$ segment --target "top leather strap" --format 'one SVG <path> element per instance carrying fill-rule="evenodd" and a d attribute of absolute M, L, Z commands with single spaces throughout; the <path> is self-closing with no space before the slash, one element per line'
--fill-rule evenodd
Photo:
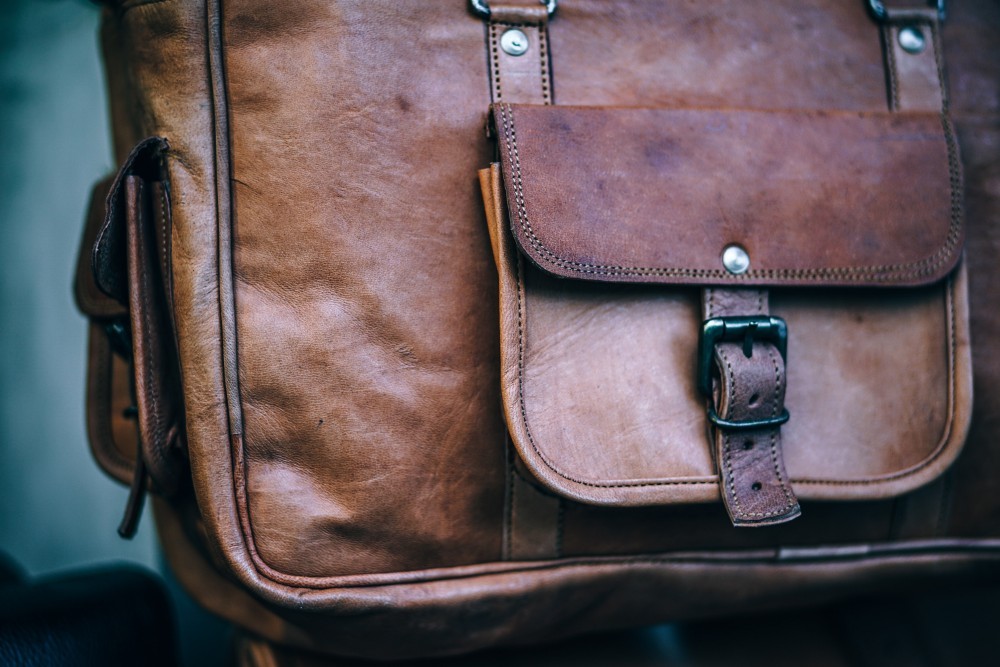
<path fill-rule="evenodd" d="M 544 6 L 498 5 L 492 6 L 488 26 L 489 33 L 488 38 L 492 98 L 494 103 L 506 101 L 530 104 L 552 104 L 553 100 L 548 49 L 548 12 Z"/>

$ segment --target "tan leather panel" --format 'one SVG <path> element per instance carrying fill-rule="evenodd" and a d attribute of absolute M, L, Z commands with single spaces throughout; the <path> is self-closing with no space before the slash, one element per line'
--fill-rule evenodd
<path fill-rule="evenodd" d="M 595 108 L 499 104 L 492 108 L 512 224 L 520 249 L 543 269 L 561 277 L 608 282 L 647 282 L 668 284 L 793 285 L 906 285 L 931 283 L 947 274 L 959 260 L 962 244 L 961 177 L 952 126 L 939 113 L 911 114 Z M 750 254 L 749 270 L 736 276 L 723 268 L 722 250 L 735 243 Z"/>
<path fill-rule="evenodd" d="M 504 394 L 515 442 L 527 463 L 540 478 L 564 493 L 566 484 L 591 488 L 587 500 L 598 494 L 620 503 L 641 493 L 653 503 L 717 498 L 714 462 L 707 443 L 704 403 L 695 388 L 696 333 L 700 324 L 696 293 L 581 286 L 550 278 L 522 261 L 524 296 L 501 291 L 502 303 L 520 315 L 519 330 L 503 331 L 504 365 L 514 377 L 505 383 Z M 648 490 L 641 492 L 634 485 L 649 482 Z"/>
<path fill-rule="evenodd" d="M 250 2 L 227 5 L 225 54 L 233 161 L 235 312 L 249 523 L 260 558 L 277 573 L 308 576 L 418 569 L 499 559 L 504 488 L 503 426 L 497 409 L 495 300 L 487 237 L 474 176 L 486 153 L 483 115 L 489 95 L 482 24 L 445 3 L 420 9 L 419 24 L 440 26 L 440 32 L 413 31 L 414 16 L 382 21 L 383 37 L 371 39 L 371 4 L 348 6 L 310 2 L 263 6 Z M 432 121 L 435 131 L 405 134 L 397 128 Z M 410 61 L 419 47 L 420 68 L 390 68 L 385 63 Z M 289 64 L 261 69 L 260 62 Z M 255 29 L 264 16 L 269 30 Z"/>

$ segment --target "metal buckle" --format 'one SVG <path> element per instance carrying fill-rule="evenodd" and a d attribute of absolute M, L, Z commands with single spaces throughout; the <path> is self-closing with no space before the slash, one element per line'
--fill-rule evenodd
<path fill-rule="evenodd" d="M 770 316 L 732 316 L 711 318 L 704 322 L 699 342 L 698 365 L 698 388 L 708 398 L 712 398 L 711 371 L 715 345 L 721 342 L 743 342 L 743 354 L 749 358 L 752 353 L 752 345 L 755 340 L 771 342 L 776 346 L 783 360 L 787 362 L 787 325 L 782 318 Z M 716 416 L 715 424 L 724 421 Z"/>
<path fill-rule="evenodd" d="M 489 18 L 490 14 L 490 10 L 488 0 L 470 0 L 471 7 L 475 13 L 484 18 Z M 553 15 L 557 8 L 558 0 L 540 0 L 540 4 L 545 6 L 550 17 Z"/>
<path fill-rule="evenodd" d="M 714 406 L 710 405 L 707 412 L 708 419 L 717 427 L 725 430 L 738 431 L 752 430 L 777 427 L 789 421 L 790 415 L 787 409 L 783 409 L 782 414 L 774 417 L 759 420 L 737 421 L 725 420 L 718 416 Z"/>
<path fill-rule="evenodd" d="M 752 354 L 752 347 L 755 340 L 770 342 L 774 344 L 783 360 L 787 361 L 787 324 L 782 318 L 767 316 L 731 316 L 712 318 L 704 322 L 699 342 L 698 365 L 698 382 L 700 391 L 711 400 L 712 396 L 711 371 L 715 346 L 721 342 L 742 342 L 744 355 L 749 358 Z M 790 416 L 788 410 L 783 410 L 779 416 L 757 420 L 737 421 L 726 420 L 718 416 L 714 406 L 710 402 L 707 413 L 708 418 L 716 427 L 727 430 L 739 431 L 778 427 L 788 421 Z"/>
<path fill-rule="evenodd" d="M 868 0 L 867 4 L 870 12 L 874 18 L 880 22 L 884 22 L 888 19 L 889 13 L 882 0 Z M 946 0 L 930 0 L 929 4 L 937 10 L 939 20 L 943 22 L 946 18 Z"/>

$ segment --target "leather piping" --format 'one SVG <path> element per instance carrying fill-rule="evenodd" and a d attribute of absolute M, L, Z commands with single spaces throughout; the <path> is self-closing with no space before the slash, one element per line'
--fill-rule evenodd
<path fill-rule="evenodd" d="M 886 543 L 866 543 L 832 547 L 814 546 L 718 551 L 689 551 L 633 556 L 581 557 L 539 561 L 497 562 L 474 565 L 388 573 L 337 576 L 320 578 L 287 576 L 275 582 L 298 590 L 298 608 L 327 609 L 331 598 L 341 594 L 338 590 L 404 586 L 446 580 L 459 580 L 498 575 L 511 575 L 541 571 L 561 571 L 593 567 L 661 566 L 671 564 L 713 564 L 719 567 L 744 567 L 748 565 L 773 566 L 807 566 L 818 563 L 873 562 L 921 557 L 928 557 L 937 560 L 951 554 L 966 560 L 981 558 L 1000 561 L 1000 539 L 965 540 L 955 539 L 936 539 Z"/>
<path fill-rule="evenodd" d="M 947 115 L 941 113 L 942 132 L 948 153 L 950 196 L 952 205 L 950 226 L 943 245 L 932 255 L 910 263 L 859 267 L 836 267 L 817 269 L 751 269 L 740 275 L 734 275 L 722 269 L 696 269 L 680 267 L 627 267 L 584 263 L 566 259 L 551 250 L 536 234 L 530 223 L 523 186 L 524 181 L 519 157 L 513 109 L 510 104 L 500 104 L 496 106 L 501 118 L 504 138 L 513 168 L 512 180 L 515 190 L 511 207 L 516 213 L 518 226 L 523 229 L 535 254 L 523 248 L 534 260 L 581 274 L 627 276 L 687 277 L 725 279 L 727 283 L 780 279 L 821 282 L 829 280 L 892 282 L 932 276 L 943 266 L 950 262 L 956 262 L 960 256 L 960 241 L 962 237 L 962 215 L 960 185 L 960 167 L 953 127 Z"/>

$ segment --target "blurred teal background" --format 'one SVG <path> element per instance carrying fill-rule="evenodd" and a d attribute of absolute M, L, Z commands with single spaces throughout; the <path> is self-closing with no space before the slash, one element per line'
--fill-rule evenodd
<path fill-rule="evenodd" d="M 32 575 L 114 559 L 135 561 L 156 569 L 157 559 L 151 516 L 146 516 L 135 539 L 123 542 L 114 532 L 128 492 L 99 471 L 89 454 L 84 422 L 85 321 L 73 304 L 71 286 L 84 213 L 91 185 L 114 168 L 98 40 L 99 7 L 81 0 L 4 2 L 0 2 L 0 241 L 0 548 L 18 560 Z"/>
<path fill-rule="evenodd" d="M 33 577 L 113 561 L 133 561 L 165 575 L 177 614 L 185 666 L 225 664 L 229 628 L 199 609 L 177 586 L 163 564 L 148 509 L 135 538 L 124 542 L 116 533 L 128 490 L 104 475 L 91 458 L 86 439 L 84 412 L 86 322 L 74 306 L 71 288 L 84 214 L 92 184 L 114 169 L 105 89 L 98 39 L 100 7 L 84 0 L 0 0 L 0 550 L 17 560 Z"/>

